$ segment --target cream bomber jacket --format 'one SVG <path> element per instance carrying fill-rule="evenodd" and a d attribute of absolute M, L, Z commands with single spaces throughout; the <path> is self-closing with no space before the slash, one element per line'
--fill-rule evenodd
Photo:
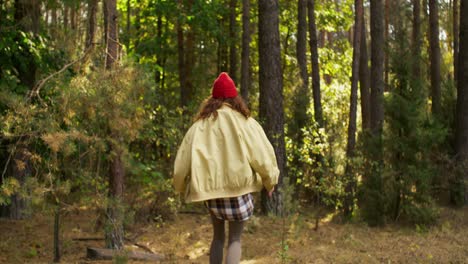
<path fill-rule="evenodd" d="M 195 202 L 224 197 L 236 197 L 247 193 L 260 191 L 263 185 L 269 191 L 277 184 L 279 172 L 273 147 L 258 122 L 252 118 L 246 119 L 242 114 L 224 104 L 218 111 L 218 118 L 211 117 L 196 121 L 187 132 L 179 148 L 175 161 L 173 182 L 176 192 L 184 193 L 186 202 Z"/>

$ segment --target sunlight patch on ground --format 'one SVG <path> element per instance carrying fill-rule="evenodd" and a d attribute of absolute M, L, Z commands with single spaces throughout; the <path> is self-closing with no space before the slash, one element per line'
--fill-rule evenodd
<path fill-rule="evenodd" d="M 255 260 L 248 260 L 244 261 L 241 261 L 240 264 L 255 264 L 259 263 Z"/>
<path fill-rule="evenodd" d="M 207 244 L 202 241 L 198 241 L 190 248 L 187 254 L 188 258 L 191 260 L 197 259 L 205 254 L 209 251 L 209 248 Z"/>

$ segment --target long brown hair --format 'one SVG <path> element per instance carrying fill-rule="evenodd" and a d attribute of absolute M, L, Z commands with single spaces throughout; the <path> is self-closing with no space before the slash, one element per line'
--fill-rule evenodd
<path fill-rule="evenodd" d="M 242 114 L 246 119 L 250 117 L 250 111 L 241 96 L 237 96 L 233 98 L 213 98 L 211 96 L 204 100 L 200 107 L 200 109 L 196 116 L 195 115 L 194 121 L 197 121 L 201 119 L 205 119 L 213 115 L 216 119 L 218 115 L 217 110 L 223 106 L 223 104 L 227 104 L 228 106 Z"/>

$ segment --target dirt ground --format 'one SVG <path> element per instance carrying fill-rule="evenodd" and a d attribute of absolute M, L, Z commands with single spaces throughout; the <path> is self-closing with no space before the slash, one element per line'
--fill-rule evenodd
<path fill-rule="evenodd" d="M 285 219 L 262 216 L 255 216 L 247 222 L 242 239 L 242 264 L 263 263 L 468 263 L 468 208 L 457 210 L 441 208 L 441 217 L 437 225 L 428 228 L 422 227 L 405 227 L 389 225 L 383 228 L 370 228 L 363 223 L 341 224 L 327 218 L 322 219 L 318 231 L 314 230 L 315 222 L 311 217 L 296 215 Z M 129 237 L 138 234 L 136 241 L 155 252 L 164 254 L 166 259 L 163 263 L 208 263 L 209 246 L 211 237 L 211 224 L 207 214 L 179 214 L 175 220 L 138 226 L 134 226 L 128 233 Z M 39 215 L 27 220 L 15 221 L 0 219 L 0 263 L 51 263 L 53 256 L 53 217 Z M 92 232 L 95 220 L 90 212 L 79 211 L 66 215 L 62 223 L 62 263 L 112 263 L 112 261 L 90 261 L 85 258 L 87 246 L 102 247 L 104 241 L 78 241 L 73 238 L 102 237 L 101 233 Z M 129 250 L 143 251 L 135 246 L 128 246 Z"/>

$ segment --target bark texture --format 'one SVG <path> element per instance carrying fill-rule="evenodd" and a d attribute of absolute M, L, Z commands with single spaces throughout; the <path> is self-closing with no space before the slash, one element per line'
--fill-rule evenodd
<path fill-rule="evenodd" d="M 250 79 L 250 44 L 251 40 L 250 27 L 250 0 L 243 0 L 242 13 L 242 40 L 241 63 L 241 94 L 247 105 L 249 102 Z"/>
<path fill-rule="evenodd" d="M 86 43 L 85 45 L 87 49 L 93 45 L 95 41 L 96 23 L 97 4 L 97 0 L 88 0 L 88 21 L 86 39 Z"/>
<path fill-rule="evenodd" d="M 429 11 L 430 9 L 429 18 L 429 31 L 430 29 L 429 36 L 430 51 L 429 53 L 431 64 L 430 63 L 431 87 L 432 111 L 434 116 L 440 116 L 441 108 L 441 77 L 440 73 L 441 63 L 441 55 L 439 39 L 438 5 L 439 5 L 437 0 L 429 0 Z"/>
<path fill-rule="evenodd" d="M 347 157 L 348 162 L 347 163 L 345 173 L 347 177 L 347 181 L 345 189 L 346 195 L 344 202 L 344 214 L 348 217 L 352 215 L 354 204 L 354 200 L 356 189 L 356 181 L 351 164 L 350 163 L 355 155 L 356 136 L 357 102 L 357 95 L 359 76 L 360 50 L 361 50 L 361 37 L 363 10 L 362 0 L 355 0 L 355 21 L 353 41 L 353 53 L 352 68 L 351 85 L 350 106 L 348 128 Z"/>
<path fill-rule="evenodd" d="M 370 130 L 370 86 L 370 74 L 368 52 L 366 34 L 367 36 L 365 20 L 363 11 L 361 36 L 361 40 L 360 45 L 361 46 L 359 68 L 359 78 L 361 101 L 362 130 L 363 131 Z"/>
<path fill-rule="evenodd" d="M 463 203 L 463 191 L 464 193 L 464 204 L 468 204 L 468 189 L 466 185 L 468 181 L 468 1 L 461 1 L 460 6 L 460 41 L 458 67 L 457 93 L 456 136 L 456 155 L 459 168 L 459 177 L 458 184 L 460 185 L 458 189 L 461 197 L 458 197 L 456 203 L 460 205 Z"/>
<path fill-rule="evenodd" d="M 286 156 L 285 152 L 284 131 L 283 86 L 283 81 L 281 65 L 280 36 L 279 38 L 279 7 L 278 0 L 259 0 L 258 4 L 259 18 L 259 64 L 260 68 L 259 73 L 260 97 L 260 117 L 265 131 L 274 148 L 278 164 L 280 170 L 279 185 L 281 185 L 282 179 L 285 174 Z M 272 199 L 268 199 L 265 189 L 262 192 L 262 208 L 264 213 L 271 212 L 277 215 L 283 213 L 283 206 L 281 194 L 277 191 L 274 192 Z"/>
<path fill-rule="evenodd" d="M 318 48 L 317 31 L 315 19 L 315 0 L 308 0 L 309 37 L 309 43 L 311 51 L 312 77 L 312 89 L 313 93 L 314 113 L 314 117 L 316 122 L 318 123 L 319 127 L 323 127 L 323 118 L 321 100 L 320 75 L 319 63 Z"/>
<path fill-rule="evenodd" d="M 118 19 L 116 4 L 116 0 L 106 0 L 107 18 L 107 44 L 106 67 L 107 69 L 111 69 L 118 60 L 118 52 L 119 48 L 118 39 L 118 22 L 117 17 Z"/>

